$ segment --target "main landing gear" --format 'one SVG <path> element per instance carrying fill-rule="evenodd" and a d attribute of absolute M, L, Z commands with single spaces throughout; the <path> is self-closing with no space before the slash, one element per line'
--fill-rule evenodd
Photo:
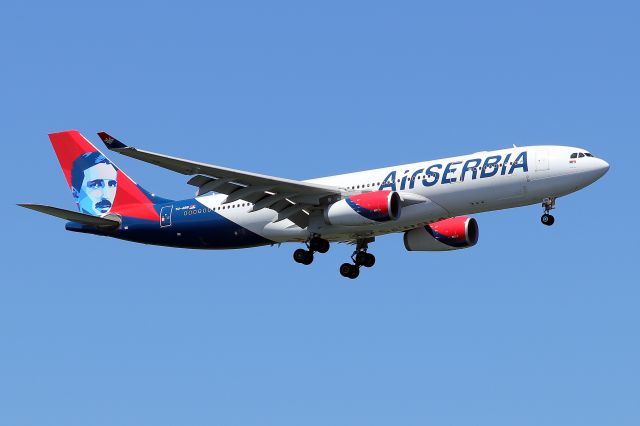
<path fill-rule="evenodd" d="M 555 221 L 554 215 L 549 214 L 550 210 L 555 208 L 555 197 L 544 198 L 542 205 L 544 209 L 544 213 L 541 218 L 541 223 L 547 226 L 553 225 Z"/>
<path fill-rule="evenodd" d="M 376 260 L 374 255 L 368 252 L 368 244 L 374 241 L 374 238 L 364 238 L 356 240 L 356 248 L 351 257 L 353 263 L 345 263 L 340 266 L 339 270 L 341 275 L 348 278 L 353 279 L 358 278 L 360 271 L 360 267 L 364 266 L 368 268 L 374 266 Z M 315 235 L 306 242 L 307 250 L 301 248 L 294 251 L 293 255 L 294 261 L 301 264 L 308 265 L 314 261 L 314 252 L 325 253 L 330 249 L 330 242 L 317 235 Z"/>
<path fill-rule="evenodd" d="M 375 256 L 372 254 L 367 252 L 368 248 L 368 243 L 373 242 L 374 238 L 369 238 L 367 239 L 361 239 L 357 240 L 356 250 L 353 253 L 351 257 L 354 263 L 345 263 L 340 266 L 339 270 L 341 275 L 347 278 L 354 279 L 359 276 L 361 266 L 368 267 L 372 267 L 375 263 Z"/>
<path fill-rule="evenodd" d="M 309 250 L 302 249 L 298 249 L 294 251 L 293 255 L 294 261 L 301 264 L 308 265 L 312 263 L 314 258 L 314 252 L 325 253 L 329 250 L 330 246 L 330 242 L 317 236 L 313 236 L 306 244 Z"/>

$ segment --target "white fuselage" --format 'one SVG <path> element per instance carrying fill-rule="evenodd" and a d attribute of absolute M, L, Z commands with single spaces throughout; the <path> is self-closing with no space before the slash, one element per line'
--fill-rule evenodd
<path fill-rule="evenodd" d="M 277 213 L 269 209 L 262 209 L 252 213 L 250 204 L 239 200 L 234 207 L 216 211 L 226 218 L 266 238 L 277 242 L 304 241 L 313 233 L 333 241 L 367 237 L 408 230 L 449 217 L 540 203 L 547 197 L 560 197 L 584 188 L 605 174 L 609 166 L 604 160 L 584 155 L 587 151 L 583 149 L 561 146 L 532 146 L 506 149 L 364 171 L 308 180 L 308 182 L 334 186 L 342 189 L 344 196 L 383 189 L 396 190 L 403 198 L 422 200 L 402 207 L 401 217 L 396 220 L 360 226 L 339 226 L 326 224 L 321 212 L 311 212 L 309 228 L 303 229 L 288 220 L 277 221 Z M 223 193 L 198 197 L 197 201 L 212 209 L 219 207 L 226 197 Z M 575 153 L 581 153 L 582 157 L 570 158 Z"/>

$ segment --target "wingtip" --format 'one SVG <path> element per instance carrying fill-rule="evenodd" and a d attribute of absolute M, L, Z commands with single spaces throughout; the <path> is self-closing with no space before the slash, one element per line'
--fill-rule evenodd
<path fill-rule="evenodd" d="M 31 203 L 17 203 L 16 205 L 20 207 L 32 210 L 38 210 L 36 209 L 42 205 Z"/>
<path fill-rule="evenodd" d="M 117 139 L 110 135 L 106 132 L 102 131 L 98 132 L 97 133 L 97 134 L 105 145 L 106 145 L 109 150 L 114 149 L 124 148 L 128 147 Z"/>

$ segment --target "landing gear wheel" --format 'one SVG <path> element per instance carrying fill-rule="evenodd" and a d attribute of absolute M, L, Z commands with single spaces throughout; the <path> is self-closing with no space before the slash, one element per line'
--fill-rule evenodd
<path fill-rule="evenodd" d="M 547 213 L 546 213 L 542 215 L 541 219 L 541 223 L 547 226 L 550 226 L 554 224 L 555 220 L 554 216 L 551 215 Z"/>
<path fill-rule="evenodd" d="M 375 256 L 372 254 L 365 252 L 360 252 L 356 253 L 354 261 L 355 261 L 356 265 L 364 266 L 368 268 L 373 266 L 375 263 Z"/>
<path fill-rule="evenodd" d="M 351 271 L 351 273 L 348 278 L 352 279 L 356 279 L 359 275 L 360 272 L 358 267 L 356 266 L 354 266 Z"/>
<path fill-rule="evenodd" d="M 358 277 L 360 273 L 360 266 L 370 267 L 375 264 L 375 257 L 371 254 L 367 252 L 368 248 L 368 243 L 373 242 L 375 238 L 371 237 L 369 238 L 361 238 L 356 241 L 356 247 L 351 256 L 354 264 L 349 263 L 345 263 L 340 266 L 340 274 L 345 277 L 352 279 L 354 279 Z"/>
<path fill-rule="evenodd" d="M 320 253 L 325 253 L 329 250 L 330 246 L 330 242 L 326 240 L 319 237 L 313 237 L 309 242 L 309 249 L 312 251 L 316 251 Z"/>
<path fill-rule="evenodd" d="M 362 265 L 368 268 L 374 266 L 376 260 L 374 255 L 368 252 L 364 263 Z"/>
<path fill-rule="evenodd" d="M 339 271 L 342 276 L 347 278 L 354 279 L 358 277 L 359 275 L 359 267 L 355 265 L 348 263 L 343 263 L 340 267 Z"/>
<path fill-rule="evenodd" d="M 313 261 L 313 252 L 302 249 L 298 249 L 294 251 L 293 256 L 295 262 L 307 265 L 311 264 Z"/>
<path fill-rule="evenodd" d="M 344 277 L 349 277 L 351 273 L 351 268 L 352 270 L 353 265 L 349 263 L 344 263 L 340 266 L 339 270 L 340 274 Z"/>
<path fill-rule="evenodd" d="M 330 247 L 330 243 L 328 241 L 324 240 L 323 239 L 324 243 L 323 246 L 322 246 L 317 250 L 318 252 L 323 254 L 328 252 Z"/>
<path fill-rule="evenodd" d="M 552 210 L 555 209 L 556 199 L 555 197 L 548 197 L 543 200 L 542 205 L 544 209 L 544 213 L 541 218 L 542 224 L 549 226 L 553 225 L 556 219 L 548 213 Z"/>

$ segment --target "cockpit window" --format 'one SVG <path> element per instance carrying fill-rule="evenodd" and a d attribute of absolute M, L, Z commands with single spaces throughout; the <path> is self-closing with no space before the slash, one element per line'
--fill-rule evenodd
<path fill-rule="evenodd" d="M 585 156 L 590 157 L 595 157 L 590 153 L 586 152 L 585 155 Z"/>
<path fill-rule="evenodd" d="M 570 157 L 570 158 L 575 159 L 573 158 L 577 158 L 578 154 L 576 153 L 572 153 Z"/>
<path fill-rule="evenodd" d="M 579 153 L 579 158 L 581 158 L 585 157 L 585 154 L 583 153 Z"/>

